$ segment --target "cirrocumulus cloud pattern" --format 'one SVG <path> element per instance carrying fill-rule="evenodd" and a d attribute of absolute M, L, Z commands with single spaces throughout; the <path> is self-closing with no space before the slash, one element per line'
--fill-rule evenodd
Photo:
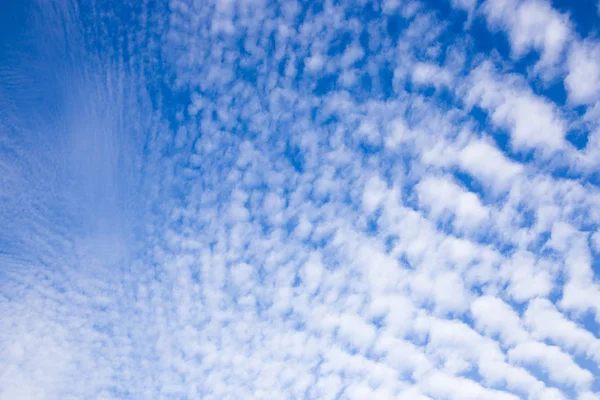
<path fill-rule="evenodd" d="M 261 0 L 3 1 L 0 11 L 0 399 L 321 399 L 600 400 L 600 4 L 591 0 L 368 0 L 281 1 Z"/>

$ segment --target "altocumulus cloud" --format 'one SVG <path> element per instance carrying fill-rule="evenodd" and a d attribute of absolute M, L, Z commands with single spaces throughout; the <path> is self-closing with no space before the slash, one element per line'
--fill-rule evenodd
<path fill-rule="evenodd" d="M 593 28 L 599 24 L 597 3 L 534 0 L 350 1 L 81 1 L 4 1 L 0 23 L 0 399 L 582 399 L 600 399 L 600 189 L 600 43 Z"/>

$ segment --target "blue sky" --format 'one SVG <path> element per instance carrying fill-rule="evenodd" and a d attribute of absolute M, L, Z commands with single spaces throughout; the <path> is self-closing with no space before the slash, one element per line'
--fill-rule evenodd
<path fill-rule="evenodd" d="M 270 2 L 261 0 L 80 2 L 68 1 L 4 1 L 0 10 L 0 399 L 566 399 L 600 399 L 600 175 L 600 4 L 594 1 L 496 0 Z"/>

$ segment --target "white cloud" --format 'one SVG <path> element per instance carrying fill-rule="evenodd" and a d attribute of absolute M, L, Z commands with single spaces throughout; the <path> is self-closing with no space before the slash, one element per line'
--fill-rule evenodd
<path fill-rule="evenodd" d="M 485 140 L 476 140 L 470 142 L 467 146 L 460 151 L 458 163 L 460 167 L 480 180 L 483 184 L 488 185 L 496 191 L 505 190 L 513 183 L 516 176 L 523 172 L 523 166 L 510 160 L 496 147 L 492 144 Z"/>
<path fill-rule="evenodd" d="M 355 63 L 363 58 L 365 53 L 362 47 L 358 45 L 350 45 L 344 52 L 341 59 L 341 65 L 343 68 L 347 68 L 351 66 Z"/>
<path fill-rule="evenodd" d="M 446 177 L 428 177 L 417 184 L 417 190 L 419 200 L 429 211 L 433 218 L 437 219 L 444 218 L 446 212 L 455 217 L 454 224 L 458 229 L 471 230 L 477 229 L 483 225 L 489 216 L 489 211 L 481 202 L 475 194 L 466 190 Z"/>
<path fill-rule="evenodd" d="M 449 71 L 439 66 L 432 63 L 424 63 L 420 62 L 415 64 L 412 71 L 412 82 L 418 85 L 440 87 L 450 86 L 452 82 L 452 77 Z"/>
<path fill-rule="evenodd" d="M 452 0 L 451 2 L 453 7 L 461 9 L 470 12 L 472 12 L 475 8 L 477 4 L 477 0 Z"/>
<path fill-rule="evenodd" d="M 556 344 L 568 350 L 573 350 L 590 358 L 600 364 L 600 341 L 590 332 L 579 326 L 575 323 L 559 312 L 549 300 L 539 298 L 531 301 L 524 315 L 524 320 L 531 330 L 535 338 L 539 340 L 550 340 Z"/>
<path fill-rule="evenodd" d="M 545 296 L 549 295 L 554 285 L 554 280 L 553 276 L 556 272 L 556 268 L 552 268 L 551 264 L 542 260 L 536 260 L 534 255 L 528 252 L 524 252 L 520 251 L 515 253 L 507 262 L 502 265 L 500 271 L 503 276 L 509 283 L 507 290 L 508 294 L 516 301 L 522 302 L 538 296 Z"/>
<path fill-rule="evenodd" d="M 526 364 L 536 364 L 542 366 L 548 371 L 549 378 L 558 383 L 572 385 L 576 387 L 586 387 L 590 385 L 593 379 L 592 373 L 576 364 L 570 356 L 562 351 L 557 347 L 548 345 L 538 342 L 526 342 L 519 344 L 508 352 L 508 356 L 511 361 Z"/>
<path fill-rule="evenodd" d="M 0 65 L 0 138 L 0 398 L 251 398 L 538 399 L 595 398 L 599 344 L 588 311 L 600 315 L 597 270 L 600 194 L 590 174 L 597 169 L 595 133 L 583 152 L 565 144 L 565 131 L 596 128 L 594 81 L 582 86 L 582 74 L 593 69 L 594 40 L 576 41 L 575 23 L 543 1 L 452 1 L 462 12 L 438 10 L 433 3 L 386 1 L 366 12 L 365 5 L 335 2 L 305 7 L 294 1 L 200 2 L 173 0 L 166 7 L 76 8 L 72 2 L 39 6 L 25 25 L 27 47 L 18 35 L 7 35 L 9 52 Z M 513 58 L 497 48 L 479 54 L 471 24 L 480 9 L 491 27 L 507 31 Z M 567 105 L 539 78 L 566 76 Z M 526 55 L 532 49 L 542 55 L 534 65 Z M 508 151 L 503 143 L 505 132 L 511 137 Z"/>
<path fill-rule="evenodd" d="M 462 311 L 467 308 L 468 300 L 468 295 L 462 281 L 462 277 L 455 271 L 440 272 L 435 278 L 432 290 L 437 311 L 444 313 L 445 312 Z"/>
<path fill-rule="evenodd" d="M 521 57 L 531 50 L 536 50 L 541 53 L 540 64 L 544 66 L 558 62 L 562 52 L 570 39 L 572 35 L 570 23 L 567 16 L 561 14 L 553 8 L 548 2 L 541 0 L 529 0 L 521 2 L 514 0 L 486 0 L 482 8 L 489 25 L 494 28 L 498 27 L 506 31 L 510 41 L 512 53 L 516 57 Z"/>
<path fill-rule="evenodd" d="M 402 119 L 396 119 L 388 124 L 387 134 L 385 140 L 385 144 L 387 148 L 394 149 L 404 140 L 406 140 L 410 134 L 410 130 Z"/>
<path fill-rule="evenodd" d="M 305 66 L 308 72 L 319 72 L 323 68 L 325 63 L 325 59 L 322 55 L 318 54 L 315 54 L 305 60 Z"/>
<path fill-rule="evenodd" d="M 512 394 L 495 390 L 487 389 L 476 383 L 470 380 L 460 377 L 448 375 L 440 372 L 436 372 L 431 374 L 420 384 L 424 392 L 435 398 L 462 399 L 469 399 L 476 400 L 483 399 L 514 400 L 519 398 Z"/>
<path fill-rule="evenodd" d="M 362 319 L 353 314 L 343 314 L 339 320 L 339 329 L 338 333 L 341 338 L 346 341 L 352 346 L 364 351 L 368 349 L 373 343 L 376 337 L 376 331 L 374 327 L 366 322 Z"/>
<path fill-rule="evenodd" d="M 378 177 L 372 177 L 367 182 L 364 189 L 362 203 L 363 201 L 363 207 L 367 213 L 371 213 L 377 209 L 385 198 L 387 194 L 387 184 Z"/>
<path fill-rule="evenodd" d="M 471 312 L 475 318 L 476 326 L 481 330 L 488 335 L 499 335 L 503 343 L 509 346 L 514 345 L 528 338 L 527 332 L 522 328 L 519 316 L 511 307 L 499 298 L 490 296 L 481 296 L 474 301 L 471 305 Z"/>
<path fill-rule="evenodd" d="M 534 94 L 529 87 L 525 86 L 523 81 L 514 75 L 501 75 L 487 62 L 478 67 L 470 73 L 469 85 L 464 88 L 466 95 L 465 101 L 468 107 L 476 105 L 486 110 L 489 114 L 492 124 L 498 128 L 509 130 L 511 137 L 511 144 L 515 150 L 538 148 L 547 151 L 554 151 L 563 147 L 566 127 L 555 105 L 549 101 Z"/>
<path fill-rule="evenodd" d="M 585 42 L 581 43 L 577 42 L 572 45 L 568 55 L 568 74 L 565 79 L 565 86 L 568 93 L 568 98 L 571 103 L 576 104 L 587 104 L 592 103 L 597 100 L 600 92 L 600 64 L 598 61 L 600 58 L 600 47 L 597 43 Z"/>
<path fill-rule="evenodd" d="M 313 293 L 317 290 L 321 283 L 323 272 L 323 267 L 321 257 L 318 253 L 312 253 L 309 257 L 307 261 L 304 265 L 301 272 L 302 277 L 305 282 L 306 286 L 310 293 Z"/>

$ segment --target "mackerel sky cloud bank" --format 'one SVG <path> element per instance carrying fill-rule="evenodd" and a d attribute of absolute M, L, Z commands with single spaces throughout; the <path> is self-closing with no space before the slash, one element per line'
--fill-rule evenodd
<path fill-rule="evenodd" d="M 64 1 L 6 2 L 0 6 L 0 390 L 0 399 L 581 399 L 600 399 L 600 72 L 599 5 L 594 1 L 495 0 L 274 2 L 270 1 Z"/>

